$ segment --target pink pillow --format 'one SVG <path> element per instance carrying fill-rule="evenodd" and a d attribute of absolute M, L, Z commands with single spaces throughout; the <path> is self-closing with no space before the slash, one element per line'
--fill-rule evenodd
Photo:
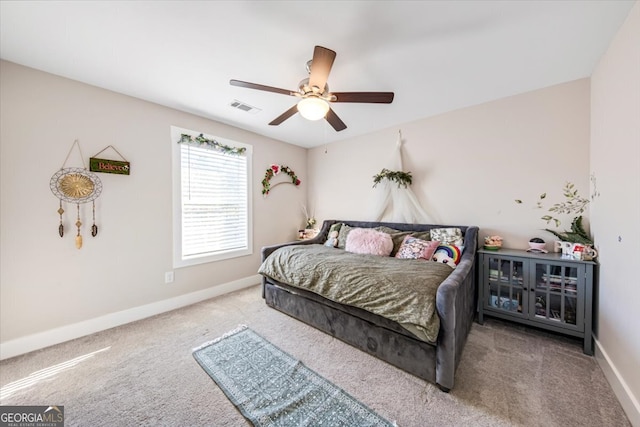
<path fill-rule="evenodd" d="M 389 256 L 393 248 L 393 242 L 389 234 L 368 228 L 353 228 L 347 236 L 345 248 L 346 251 L 359 254 L 367 254 L 383 256 Z"/>
<path fill-rule="evenodd" d="M 440 243 L 439 241 L 428 241 L 416 238 L 410 235 L 405 237 L 401 246 L 396 254 L 396 258 L 409 259 L 421 259 L 430 260 L 434 254 Z"/>

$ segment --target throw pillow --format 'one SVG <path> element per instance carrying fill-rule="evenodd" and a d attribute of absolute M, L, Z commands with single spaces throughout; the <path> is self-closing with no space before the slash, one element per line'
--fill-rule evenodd
<path fill-rule="evenodd" d="M 420 239 L 429 241 L 430 240 L 434 240 L 431 238 L 430 231 L 431 230 L 426 230 L 428 231 L 419 231 L 421 232 L 416 231 L 412 231 L 410 235 L 412 236 Z"/>
<path fill-rule="evenodd" d="M 389 256 L 393 248 L 393 243 L 390 235 L 371 228 L 353 228 L 348 234 L 346 241 L 345 250 L 349 252 L 360 254 L 366 254 L 382 256 Z"/>
<path fill-rule="evenodd" d="M 342 223 L 342 224 L 339 231 L 338 238 L 338 245 L 337 247 L 341 249 L 345 249 L 347 236 L 352 229 L 352 227 Z"/>
<path fill-rule="evenodd" d="M 327 239 L 324 245 L 330 247 L 334 247 L 334 248 L 338 246 L 338 239 L 339 231 L 342 225 L 342 223 L 336 223 L 331 226 L 329 230 Z"/>
<path fill-rule="evenodd" d="M 404 239 L 402 244 L 395 256 L 402 259 L 420 259 L 431 260 L 432 257 L 439 244 L 439 241 L 429 241 L 410 236 L 406 236 Z"/>
<path fill-rule="evenodd" d="M 442 244 L 459 246 L 463 245 L 463 238 L 462 231 L 458 228 L 435 228 L 430 230 L 431 240 L 439 240 Z"/>
<path fill-rule="evenodd" d="M 375 228 L 375 229 L 379 231 L 384 232 L 390 235 L 393 241 L 394 247 L 391 253 L 391 256 L 395 256 L 401 245 L 405 237 L 412 232 L 406 231 L 402 231 L 394 229 L 389 227 L 384 226 L 380 226 Z"/>
<path fill-rule="evenodd" d="M 448 265 L 452 268 L 456 268 L 456 267 L 460 260 L 462 251 L 459 247 L 454 245 L 440 244 L 436 249 L 431 259 L 436 262 L 440 262 Z"/>

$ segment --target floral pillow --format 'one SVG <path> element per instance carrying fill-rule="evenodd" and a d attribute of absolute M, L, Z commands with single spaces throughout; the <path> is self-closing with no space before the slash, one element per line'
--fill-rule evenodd
<path fill-rule="evenodd" d="M 330 247 L 338 247 L 338 241 L 339 231 L 341 227 L 344 224 L 340 223 L 336 223 L 331 226 L 329 230 L 327 239 L 324 245 Z"/>
<path fill-rule="evenodd" d="M 435 228 L 430 230 L 431 240 L 439 240 L 442 244 L 449 245 L 462 246 L 464 242 L 463 237 L 462 231 L 458 228 Z"/>
<path fill-rule="evenodd" d="M 396 258 L 407 259 L 420 259 L 431 260 L 440 242 L 423 240 L 412 236 L 406 236 L 395 256 Z"/>
<path fill-rule="evenodd" d="M 380 226 L 375 228 L 376 230 L 384 232 L 390 235 L 392 239 L 394 244 L 394 248 L 390 256 L 395 256 L 403 242 L 405 237 L 409 235 L 423 240 L 431 240 L 430 233 L 429 231 L 402 231 L 394 229 L 389 227 L 384 226 Z"/>

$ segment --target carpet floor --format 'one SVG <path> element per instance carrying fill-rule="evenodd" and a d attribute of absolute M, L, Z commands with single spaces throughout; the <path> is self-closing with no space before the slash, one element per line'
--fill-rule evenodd
<path fill-rule="evenodd" d="M 437 387 L 374 358 L 298 321 L 267 307 L 261 297 L 260 287 L 256 286 L 190 306 L 0 362 L 0 405 L 64 405 L 66 426 L 244 426 L 250 425 L 191 356 L 192 349 L 242 324 L 246 325 L 389 420 L 397 422 L 399 427 L 455 426 L 631 426 L 594 358 L 583 354 L 581 341 L 554 335 L 488 318 L 484 325 L 474 324 L 456 375 L 456 385 L 450 394 L 441 392 Z"/>

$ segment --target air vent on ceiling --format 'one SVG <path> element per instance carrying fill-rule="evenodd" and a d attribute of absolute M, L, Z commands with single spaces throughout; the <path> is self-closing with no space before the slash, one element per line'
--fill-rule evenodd
<path fill-rule="evenodd" d="M 235 100 L 229 105 L 232 107 L 252 114 L 256 114 L 262 110 L 258 108 L 245 103 L 237 100 Z"/>

